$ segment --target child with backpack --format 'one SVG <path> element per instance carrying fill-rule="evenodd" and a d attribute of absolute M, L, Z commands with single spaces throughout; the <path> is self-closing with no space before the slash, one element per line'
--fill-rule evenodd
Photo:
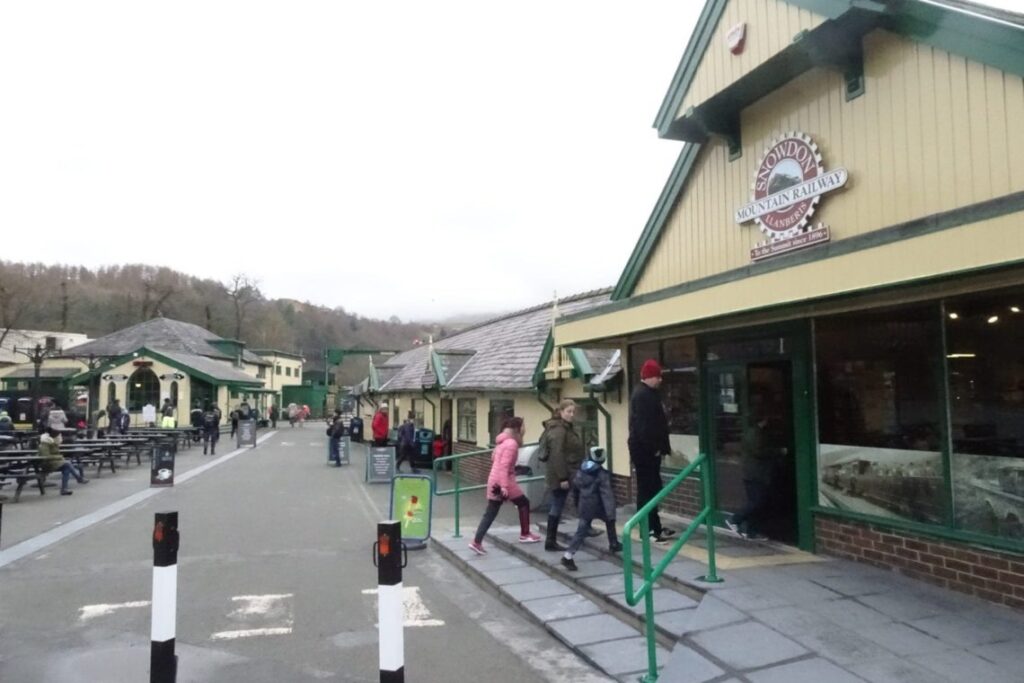
<path fill-rule="evenodd" d="M 609 550 L 614 553 L 622 549 L 615 527 L 616 509 L 610 474 L 603 466 L 605 459 L 605 450 L 600 447 L 592 447 L 587 458 L 580 467 L 574 478 L 574 486 L 579 493 L 578 507 L 579 521 L 575 534 L 561 560 L 561 564 L 569 571 L 576 571 L 578 568 L 573 559 L 575 554 L 582 546 L 588 534 L 592 520 L 599 519 L 605 521 L 609 542 Z"/>

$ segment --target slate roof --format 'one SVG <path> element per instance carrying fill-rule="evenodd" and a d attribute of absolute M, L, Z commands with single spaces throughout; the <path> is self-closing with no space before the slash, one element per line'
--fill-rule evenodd
<path fill-rule="evenodd" d="M 76 355 L 116 356 L 134 352 L 143 347 L 158 351 L 171 351 L 217 359 L 234 360 L 233 356 L 222 351 L 209 343 L 209 340 L 222 340 L 223 338 L 195 324 L 160 317 L 151 319 L 77 346 L 73 349 Z M 245 349 L 242 360 L 251 364 L 268 365 L 266 360 Z"/>
<path fill-rule="evenodd" d="M 82 369 L 73 367 L 41 367 L 39 376 L 43 379 L 62 379 L 66 377 L 80 373 Z M 21 367 L 5 375 L 1 379 L 29 379 L 34 378 L 34 367 Z"/>
<path fill-rule="evenodd" d="M 245 373 L 225 362 L 194 354 L 159 349 L 152 350 L 187 368 L 191 368 L 222 382 L 235 383 L 263 384 L 262 380 Z"/>
<path fill-rule="evenodd" d="M 433 344 L 433 351 L 439 355 L 447 381 L 446 390 L 491 390 L 528 391 L 533 389 L 533 375 L 551 329 L 552 321 L 551 303 L 541 305 L 478 324 Z M 425 380 L 433 382 L 434 374 L 430 359 L 431 347 L 421 346 L 392 357 L 378 368 L 378 374 L 391 368 L 393 373 L 386 381 L 381 373 L 378 392 L 421 391 Z M 569 315 L 609 302 L 610 288 L 558 300 L 558 315 Z"/>

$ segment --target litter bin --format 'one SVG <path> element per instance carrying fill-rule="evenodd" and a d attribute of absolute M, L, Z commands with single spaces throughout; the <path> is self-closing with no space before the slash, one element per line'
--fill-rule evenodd
<path fill-rule="evenodd" d="M 416 429 L 415 436 L 415 441 L 417 449 L 415 459 L 417 467 L 432 468 L 433 464 L 433 443 L 435 436 L 433 429 Z"/>
<path fill-rule="evenodd" d="M 540 462 L 536 444 L 519 448 L 516 469 L 516 475 L 522 477 L 543 476 L 545 472 L 545 463 Z M 520 484 L 530 502 L 532 511 L 547 506 L 549 502 L 545 500 L 546 486 L 544 479 Z"/>
<path fill-rule="evenodd" d="M 356 417 L 352 417 L 349 424 L 349 434 L 353 442 L 359 443 L 363 442 L 363 422 L 362 418 Z"/>

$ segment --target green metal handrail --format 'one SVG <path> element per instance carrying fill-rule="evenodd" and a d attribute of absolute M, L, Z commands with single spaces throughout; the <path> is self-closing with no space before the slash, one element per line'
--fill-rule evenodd
<path fill-rule="evenodd" d="M 433 462 L 433 492 L 435 496 L 454 495 L 455 523 L 454 538 L 461 538 L 460 531 L 460 494 L 467 492 L 486 489 L 486 484 L 473 485 L 464 487 L 460 485 L 460 461 L 466 458 L 492 453 L 494 449 L 483 449 L 475 451 L 436 458 Z M 437 489 L 437 476 L 439 465 L 446 462 L 452 462 L 453 488 L 446 490 Z M 525 483 L 544 479 L 543 475 L 518 478 L 515 480 L 519 483 Z M 519 448 L 524 448 L 539 445 L 536 443 L 522 444 Z"/>
<path fill-rule="evenodd" d="M 653 498 L 625 523 L 623 530 L 623 560 L 626 600 L 630 606 L 636 606 L 642 598 L 645 604 L 645 634 L 647 641 L 648 663 L 648 674 L 640 679 L 646 683 L 656 683 L 658 676 L 656 650 L 653 592 L 654 585 L 700 525 L 706 523 L 706 541 L 708 556 L 708 573 L 701 580 L 712 583 L 723 581 L 717 575 L 715 553 L 715 540 L 712 516 L 715 504 L 712 468 L 706 454 L 700 453 L 696 459 L 680 472 Z M 703 508 L 656 566 L 652 567 L 650 530 L 648 517 L 651 510 L 675 490 L 686 479 L 698 471 L 702 482 Z M 635 593 L 633 586 L 632 532 L 638 525 L 640 529 L 643 578 L 643 583 Z"/>

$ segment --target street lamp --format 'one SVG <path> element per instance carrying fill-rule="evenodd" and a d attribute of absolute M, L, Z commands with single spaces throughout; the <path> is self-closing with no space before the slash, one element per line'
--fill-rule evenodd
<path fill-rule="evenodd" d="M 61 349 L 48 345 L 44 348 L 39 342 L 33 347 L 14 347 L 12 351 L 27 356 L 34 367 L 34 372 L 32 386 L 32 397 L 33 419 L 36 419 L 35 412 L 38 408 L 40 375 L 41 366 L 46 358 L 61 355 Z"/>

